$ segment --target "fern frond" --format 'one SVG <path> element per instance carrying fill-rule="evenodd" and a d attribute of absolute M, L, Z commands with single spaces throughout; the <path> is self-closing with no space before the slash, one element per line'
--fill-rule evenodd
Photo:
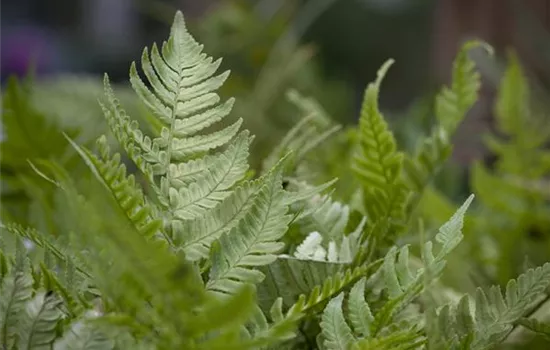
<path fill-rule="evenodd" d="M 342 263 L 299 259 L 284 255 L 279 255 L 276 261 L 260 269 L 266 276 L 265 280 L 258 286 L 258 293 L 260 305 L 265 309 L 273 304 L 277 298 L 281 298 L 285 307 L 291 307 L 300 295 L 309 293 L 317 286 L 321 286 L 328 279 L 343 271 L 347 265 Z"/>
<path fill-rule="evenodd" d="M 479 73 L 475 69 L 475 64 L 468 56 L 468 51 L 474 48 L 481 46 L 491 54 L 493 51 L 491 47 L 483 42 L 475 41 L 470 41 L 463 45 L 463 46 L 453 64 L 452 83 L 450 87 L 444 87 L 440 93 L 436 98 L 436 116 L 440 124 L 447 133 L 452 134 L 467 112 L 476 101 L 481 82 Z"/>
<path fill-rule="evenodd" d="M 219 239 L 221 235 L 228 232 L 235 227 L 250 209 L 259 191 L 259 182 L 250 182 L 238 187 L 206 217 L 200 217 L 193 220 L 183 221 L 174 221 L 172 230 L 175 235 L 172 239 L 174 240 L 176 246 L 179 246 L 186 252 L 187 258 L 193 261 L 208 257 L 211 245 L 215 240 Z"/>
<path fill-rule="evenodd" d="M 143 134 L 136 120 L 130 119 L 118 102 L 109 84 L 108 77 L 105 77 L 105 89 L 106 103 L 102 105 L 111 129 L 130 157 L 146 176 L 165 210 L 164 225 L 171 229 L 183 226 L 184 222 L 201 217 L 212 210 L 231 194 L 232 187 L 243 178 L 248 166 L 246 160 L 251 139 L 245 131 L 235 138 L 242 123 L 242 118 L 222 129 L 213 132 L 210 128 L 230 114 L 234 100 L 230 99 L 219 105 L 220 99 L 216 91 L 228 77 L 229 72 L 214 75 L 222 60 L 214 60 L 202 52 L 203 46 L 197 43 L 187 30 L 181 12 L 176 12 L 168 41 L 163 43 L 161 50 L 154 44 L 150 50 L 145 47 L 140 64 L 148 83 L 141 79 L 135 61 L 130 68 L 130 82 L 137 95 L 162 124 L 159 136 L 154 138 Z M 225 151 L 205 158 L 205 153 L 231 143 Z M 168 233 L 175 236 L 186 234 L 182 231 Z"/>
<path fill-rule="evenodd" d="M 66 254 L 61 247 L 52 240 L 45 237 L 45 235 L 39 232 L 35 229 L 30 227 L 26 228 L 18 224 L 14 223 L 8 223 L 6 224 L 1 224 L 0 227 L 13 235 L 22 239 L 27 239 L 29 240 L 38 246 L 47 250 L 54 256 L 58 259 L 62 261 L 66 261 L 69 259 Z"/>
<path fill-rule="evenodd" d="M 399 175 L 402 157 L 401 153 L 398 153 L 395 139 L 378 108 L 378 98 L 380 85 L 387 71 L 393 63 L 393 60 L 388 60 L 380 69 L 377 76 L 377 80 L 369 85 L 366 90 L 359 123 L 360 136 L 359 138 L 360 152 L 354 159 L 353 169 L 360 179 L 367 185 L 372 185 L 385 190 L 385 186 L 393 184 Z"/>
<path fill-rule="evenodd" d="M 61 337 L 56 340 L 53 347 L 54 350 L 110 350 L 114 348 L 114 342 L 97 326 L 86 320 L 77 319 L 71 324 Z"/>
<path fill-rule="evenodd" d="M 499 131 L 507 135 L 517 135 L 518 132 L 527 131 L 524 125 L 526 117 L 529 115 L 529 87 L 518 58 L 515 54 L 511 53 L 508 58 L 509 62 L 506 70 L 499 87 L 498 96 L 495 107 L 495 114 L 497 121 L 497 127 Z"/>
<path fill-rule="evenodd" d="M 373 316 L 369 306 L 365 300 L 365 287 L 366 279 L 362 277 L 352 288 L 349 294 L 347 313 L 349 316 L 350 322 L 356 334 L 357 334 L 361 337 L 366 337 L 370 336 L 370 329 L 371 325 L 374 320 L 374 316 Z"/>
<path fill-rule="evenodd" d="M 22 315 L 26 303 L 32 296 L 33 286 L 32 288 L 33 280 L 30 271 L 28 261 L 25 259 L 21 260 L 17 259 L 16 263 L 11 268 L 8 274 L 2 279 L 0 287 L 0 340 L 6 347 L 11 348 L 15 339 L 18 325 L 21 321 Z"/>
<path fill-rule="evenodd" d="M 462 298 L 457 307 L 451 307 L 447 306 L 439 312 L 438 317 L 441 331 L 448 344 L 468 344 L 470 349 L 488 349 L 499 343 L 508 335 L 514 324 L 520 320 L 538 298 L 543 295 L 550 284 L 550 262 L 535 269 L 530 269 L 515 280 L 509 280 L 504 295 L 498 286 L 493 286 L 486 292 L 479 288 L 474 299 L 467 295 Z M 471 311 L 470 303 L 475 307 Z"/>
<path fill-rule="evenodd" d="M 447 256 L 456 248 L 463 238 L 462 232 L 464 216 L 473 199 L 473 194 L 463 204 L 447 222 L 441 226 L 434 239 L 440 246 L 438 253 L 434 255 L 432 242 L 428 240 L 422 248 L 422 258 L 424 266 L 414 274 L 410 271 L 408 246 L 402 247 L 399 251 L 394 247 L 387 253 L 382 266 L 385 286 L 389 294 L 389 300 L 377 313 L 371 330 L 375 335 L 392 321 L 393 317 L 422 292 L 423 288 L 427 288 L 427 283 L 436 279 L 441 275 L 446 263 Z"/>
<path fill-rule="evenodd" d="M 224 293 L 233 293 L 241 283 L 259 283 L 264 277 L 262 273 L 256 270 L 250 270 L 249 267 L 266 265 L 274 261 L 278 252 L 282 249 L 283 243 L 277 241 L 285 234 L 291 217 L 287 215 L 288 207 L 283 204 L 282 199 L 285 194 L 281 184 L 282 180 L 283 161 L 281 161 L 266 178 L 264 183 L 249 211 L 239 224 L 227 234 L 222 235 L 213 252 L 213 263 L 210 278 L 207 284 L 207 289 Z"/>
<path fill-rule="evenodd" d="M 134 175 L 126 175 L 126 166 L 122 164 L 120 154 L 117 153 L 111 156 L 109 147 L 104 136 L 97 140 L 100 155 L 99 157 L 86 149 L 81 147 L 69 139 L 69 141 L 85 162 L 97 178 L 113 196 L 116 200 L 116 202 L 125 213 L 129 220 L 144 237 L 150 238 L 161 235 L 161 230 L 162 222 L 154 217 L 153 209 L 146 201 L 142 191 L 137 185 Z"/>
<path fill-rule="evenodd" d="M 426 340 L 420 332 L 406 330 L 404 331 L 399 331 L 383 337 L 371 339 L 363 339 L 354 344 L 351 348 L 353 350 L 403 350 L 420 349 L 426 342 Z"/>
<path fill-rule="evenodd" d="M 355 339 L 350 328 L 347 324 L 343 314 L 342 307 L 344 297 L 344 293 L 341 293 L 330 301 L 323 312 L 321 324 L 322 332 L 324 339 L 325 337 L 324 344 L 327 350 L 347 350 L 354 343 Z"/>
<path fill-rule="evenodd" d="M 348 268 L 343 271 L 339 272 L 328 278 L 320 285 L 315 286 L 308 294 L 301 294 L 298 299 L 287 312 L 287 317 L 292 315 L 309 313 L 317 308 L 325 305 L 330 300 L 341 292 L 346 288 L 350 286 L 380 266 L 383 261 L 382 260 L 378 260 L 368 265 L 355 268 Z"/>
<path fill-rule="evenodd" d="M 278 143 L 271 153 L 266 158 L 263 163 L 263 169 L 269 169 L 285 154 L 292 151 L 293 157 L 294 167 L 298 166 L 306 156 L 310 152 L 336 133 L 341 129 L 341 125 L 329 125 L 327 121 L 323 120 L 319 120 L 321 115 L 325 113 L 316 109 L 305 116 L 289 130 L 282 140 Z"/>
<path fill-rule="evenodd" d="M 152 89 L 147 88 L 137 73 L 136 63 L 133 63 L 130 72 L 130 80 L 133 88 L 149 108 L 168 127 L 161 133 L 166 135 L 158 139 L 158 144 L 165 147 L 166 166 L 175 159 L 181 159 L 194 156 L 199 152 L 206 151 L 223 145 L 235 135 L 242 120 L 218 132 L 209 135 L 193 136 L 185 138 L 180 137 L 193 135 L 225 117 L 230 112 L 233 100 L 229 100 L 226 104 L 214 108 L 220 99 L 214 91 L 218 89 L 228 77 L 229 72 L 214 76 L 222 60 L 214 61 L 202 52 L 203 46 L 197 43 L 188 32 L 181 12 L 177 12 L 168 41 L 162 44 L 162 55 L 155 44 L 151 50 L 151 55 L 146 48 L 142 56 L 142 68 Z"/>
<path fill-rule="evenodd" d="M 352 161 L 352 169 L 363 186 L 364 204 L 372 225 L 379 225 L 381 231 L 376 233 L 378 237 L 391 239 L 392 235 L 399 231 L 404 220 L 404 209 L 407 198 L 407 191 L 400 178 L 403 158 L 403 154 L 398 151 L 395 139 L 378 107 L 378 97 L 381 83 L 393 60 L 389 60 L 379 69 L 376 81 L 368 85 L 363 102 L 359 124 L 358 150 Z"/>
<path fill-rule="evenodd" d="M 499 287 L 493 286 L 486 294 L 483 290 L 478 289 L 475 300 L 476 339 L 472 347 L 481 349 L 492 345 L 509 331 L 513 323 L 520 319 L 537 298 L 541 296 L 550 284 L 550 262 L 544 265 L 535 269 L 531 269 L 518 277 L 517 280 L 510 280 L 507 285 L 504 296 Z"/>
<path fill-rule="evenodd" d="M 463 217 L 473 198 L 472 195 L 447 223 L 440 228 L 439 232 L 436 236 L 436 240 L 441 246 L 438 253 L 434 255 L 431 242 L 427 242 L 423 248 L 423 258 L 424 266 L 413 273 L 410 267 L 408 245 L 401 248 L 392 247 L 385 257 L 379 271 L 373 275 L 369 283 L 373 286 L 382 281 L 382 288 L 386 290 L 387 298 L 373 310 L 365 298 L 365 278 L 359 279 L 351 289 L 346 307 L 347 317 L 352 327 L 347 324 L 341 299 L 334 299 L 328 304 L 323 317 L 332 317 L 332 324 L 325 323 L 321 324 L 324 337 L 329 339 L 329 345 L 338 348 L 336 340 L 346 339 L 346 348 L 388 348 L 401 346 L 405 349 L 411 349 L 420 347 L 425 343 L 426 339 L 415 322 L 416 318 L 408 318 L 401 326 L 396 323 L 396 316 L 406 309 L 422 291 L 427 285 L 425 275 L 429 272 L 428 278 L 432 280 L 441 275 L 447 255 L 460 243 L 462 236 Z M 349 333 L 354 340 L 357 336 L 360 341 L 347 342 L 350 338 Z M 343 293 L 338 298 L 343 299 Z"/>
<path fill-rule="evenodd" d="M 170 203 L 172 210 L 176 217 L 183 220 L 187 220 L 202 216 L 205 212 L 214 208 L 231 193 L 229 190 L 236 182 L 242 179 L 248 168 L 247 158 L 248 156 L 248 147 L 251 141 L 248 136 L 248 132 L 244 132 L 237 137 L 229 147 L 227 151 L 219 155 L 209 168 L 196 181 L 185 187 L 178 183 L 178 178 L 183 178 L 184 174 L 173 173 L 172 175 L 181 175 L 176 177 L 170 177 L 172 188 L 180 188 L 177 192 L 174 190 L 170 190 Z"/>
<path fill-rule="evenodd" d="M 62 313 L 59 308 L 63 301 L 52 293 L 39 293 L 31 300 L 27 302 L 24 313 L 21 318 L 18 328 L 19 340 L 18 346 L 22 349 L 50 349 L 52 344 L 56 337 L 56 326 L 62 317 Z"/>
<path fill-rule="evenodd" d="M 453 148 L 451 143 L 451 139 L 460 123 L 464 120 L 468 112 L 477 100 L 481 84 L 480 74 L 475 70 L 475 62 L 468 57 L 468 52 L 477 47 L 482 46 L 491 54 L 491 47 L 484 43 L 476 41 L 472 41 L 464 44 L 458 53 L 454 61 L 451 87 L 444 86 L 436 97 L 436 116 L 438 122 L 428 137 L 423 139 L 414 156 L 404 158 L 404 176 L 410 189 L 416 192 L 411 200 L 409 209 L 413 210 L 426 188 L 450 156 Z"/>

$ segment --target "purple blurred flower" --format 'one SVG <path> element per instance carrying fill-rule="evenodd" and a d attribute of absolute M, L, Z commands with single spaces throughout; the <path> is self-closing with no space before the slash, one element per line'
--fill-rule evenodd
<path fill-rule="evenodd" d="M 28 71 L 31 65 L 34 65 L 35 71 L 38 74 L 50 72 L 55 69 L 59 62 L 59 51 L 53 36 L 49 35 L 46 31 L 40 28 L 31 26 L 23 26 L 3 29 L 1 43 L 1 66 L 2 76 L 5 77 L 10 74 L 25 75 Z"/>

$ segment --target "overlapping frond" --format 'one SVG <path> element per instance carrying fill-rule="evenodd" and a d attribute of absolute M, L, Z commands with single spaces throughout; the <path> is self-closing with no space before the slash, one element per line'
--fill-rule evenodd
<path fill-rule="evenodd" d="M 240 221 L 238 226 L 232 229 L 229 233 L 221 236 L 212 256 L 213 264 L 207 288 L 213 291 L 225 293 L 233 293 L 241 283 L 259 283 L 264 277 L 260 271 L 248 269 L 252 267 L 266 265 L 273 262 L 276 258 L 276 254 L 283 248 L 284 244 L 278 241 L 286 231 L 291 218 L 287 213 L 289 207 L 283 204 L 284 191 L 282 187 L 282 173 L 284 161 L 281 161 L 266 177 L 265 181 L 246 216 Z"/>
<path fill-rule="evenodd" d="M 18 346 L 22 349 L 49 349 L 56 337 L 56 327 L 63 315 L 59 307 L 63 302 L 54 293 L 39 293 L 26 303 L 25 310 L 21 317 L 19 327 L 19 341 Z"/>
<path fill-rule="evenodd" d="M 365 300 L 365 285 L 368 281 L 364 278 L 357 281 L 349 293 L 347 307 L 343 307 L 344 293 L 333 299 L 326 307 L 323 314 L 322 329 L 325 347 L 329 349 L 346 349 L 350 348 L 367 349 L 375 345 L 381 348 L 387 348 L 391 345 L 396 346 L 410 346 L 405 348 L 414 348 L 421 345 L 425 342 L 425 338 L 419 330 L 414 318 L 410 319 L 403 324 L 404 329 L 396 332 L 389 331 L 390 325 L 394 323 L 396 316 L 404 310 L 427 286 L 427 277 L 432 280 L 440 276 L 445 265 L 446 256 L 462 241 L 463 216 L 474 197 L 470 197 L 448 222 L 441 227 L 434 240 L 441 245 L 438 253 L 434 254 L 431 241 L 426 243 L 423 249 L 423 257 L 424 267 L 413 272 L 410 267 L 408 245 L 398 249 L 393 247 L 386 255 L 378 273 L 373 275 L 369 284 L 374 285 L 381 283 L 386 292 L 388 298 L 374 308 Z"/>
<path fill-rule="evenodd" d="M 121 208 L 127 216 L 129 220 L 142 235 L 149 238 L 157 236 L 160 236 L 162 223 L 159 219 L 155 217 L 153 208 L 147 202 L 141 189 L 136 184 L 135 176 L 131 174 L 127 176 L 126 166 L 121 163 L 121 156 L 117 153 L 112 156 L 105 137 L 100 137 L 97 143 L 99 151 L 99 156 L 79 146 L 70 139 L 71 144 L 86 162 L 94 174 L 102 184 L 106 187 L 116 200 L 116 202 Z"/>
<path fill-rule="evenodd" d="M 10 272 L 0 282 L 0 342 L 10 348 L 12 347 L 16 338 L 18 329 L 25 307 L 26 302 L 32 297 L 33 287 L 32 288 L 33 280 L 30 271 L 29 265 L 27 260 L 17 259 L 16 265 L 11 266 Z"/>
<path fill-rule="evenodd" d="M 485 292 L 479 287 L 474 298 L 466 295 L 462 298 L 457 306 L 447 305 L 438 312 L 439 334 L 446 342 L 448 348 L 457 349 L 466 347 L 470 349 L 488 349 L 499 343 L 508 335 L 515 323 L 525 315 L 539 298 L 545 294 L 545 290 L 550 284 L 550 264 L 548 263 L 540 267 L 526 271 L 515 280 L 510 280 L 503 294 L 499 286 L 494 286 Z"/>

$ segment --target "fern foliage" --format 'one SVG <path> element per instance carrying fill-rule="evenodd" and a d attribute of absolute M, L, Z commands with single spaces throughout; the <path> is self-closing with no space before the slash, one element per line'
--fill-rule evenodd
<path fill-rule="evenodd" d="M 414 157 L 406 157 L 404 163 L 404 173 L 408 186 L 416 192 L 412 200 L 412 206 L 416 205 L 425 188 L 429 185 L 450 156 L 452 152 L 452 145 L 451 140 L 456 130 L 476 101 L 478 97 L 481 85 L 480 73 L 476 71 L 474 61 L 468 57 L 469 51 L 480 46 L 484 47 L 487 52 L 492 53 L 492 48 L 482 42 L 470 41 L 463 45 L 453 63 L 452 82 L 450 86 L 444 86 L 436 97 L 435 104 L 435 114 L 437 121 L 429 136 L 422 139 Z"/>
<path fill-rule="evenodd" d="M 101 109 L 112 134 L 99 137 L 95 151 L 65 132 L 62 149 L 88 167 L 87 173 L 71 172 L 62 159 L 34 154 L 26 165 L 34 178 L 28 188 L 37 189 L 36 204 L 47 208 L 47 224 L 35 225 L 2 220 L 0 242 L 0 344 L 3 349 L 236 349 L 485 349 L 504 342 L 512 331 L 522 326 L 547 335 L 546 324 L 535 321 L 531 313 L 545 301 L 550 278 L 550 264 L 528 270 L 507 284 L 504 293 L 499 286 L 478 289 L 475 296 L 463 296 L 442 281 L 448 261 L 464 238 L 465 214 L 474 197 L 470 196 L 451 217 L 451 204 L 444 208 L 445 218 L 452 217 L 434 233 L 412 223 L 416 203 L 451 152 L 449 139 L 475 101 L 481 82 L 467 51 L 480 43 L 466 43 L 455 61 L 452 84 L 441 91 L 436 100 L 437 126 L 412 158 L 400 150 L 378 103 L 382 80 L 393 61 L 386 62 L 366 89 L 358 129 L 344 137 L 351 164 L 337 164 L 356 178 L 345 185 L 353 188 L 354 196 L 339 196 L 332 176 L 314 174 L 324 168 L 316 165 L 314 150 L 329 144 L 341 126 L 333 125 L 319 103 L 292 90 L 288 96 L 304 117 L 264 162 L 264 170 L 258 177 L 248 169 L 252 135 L 241 129 L 242 120 L 228 121 L 235 100 L 221 101 L 218 92 L 230 73 L 216 73 L 221 62 L 203 53 L 203 47 L 188 32 L 181 12 L 176 13 L 167 42 L 144 49 L 140 64 L 131 63 L 130 82 L 134 93 L 154 120 L 152 128 L 141 127 L 134 113 L 128 113 L 105 74 Z M 511 132 L 523 105 L 509 85 L 499 106 L 504 131 Z M 6 101 L 9 107 L 26 101 L 14 89 Z M 507 72 L 507 84 L 520 81 L 517 69 Z M 480 182 L 491 182 L 491 176 L 479 171 Z M 110 135 L 120 144 L 118 149 L 109 144 Z M 430 295 L 446 295 L 443 303 Z M 479 197 L 488 196 L 480 187 Z"/>
<path fill-rule="evenodd" d="M 378 107 L 378 96 L 381 83 L 389 67 L 393 64 L 393 59 L 385 63 L 379 71 L 377 79 L 374 83 L 369 84 L 365 93 L 359 124 L 358 152 L 351 167 L 363 185 L 363 190 L 364 201 L 369 220 L 374 225 L 378 225 L 382 227 L 381 233 L 377 234 L 380 238 L 390 237 L 402 229 L 404 218 L 404 205 L 407 195 L 407 190 L 400 178 L 403 158 L 403 154 L 397 150 L 396 142 Z"/>

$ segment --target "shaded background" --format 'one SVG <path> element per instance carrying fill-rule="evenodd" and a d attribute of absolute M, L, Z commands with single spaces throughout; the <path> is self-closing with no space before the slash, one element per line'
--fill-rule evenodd
<path fill-rule="evenodd" d="M 107 71 L 114 81 L 126 81 L 129 62 L 138 58 L 143 47 L 154 41 L 161 41 L 165 38 L 175 10 L 182 9 L 194 35 L 204 44 L 208 53 L 218 57 L 224 56 L 224 68 L 231 68 L 233 74 L 223 92 L 237 97 L 241 108 L 236 111 L 243 114 L 252 130 L 261 133 L 260 126 L 266 118 L 279 129 L 286 129 L 295 122 L 285 117 L 286 111 L 273 112 L 279 105 L 279 95 L 289 88 L 298 88 L 302 93 L 319 99 L 334 119 L 345 124 L 355 122 L 365 84 L 372 80 L 378 67 L 389 57 L 397 61 L 384 84 L 381 103 L 396 123 L 412 117 L 411 111 L 422 111 L 422 105 L 440 85 L 449 81 L 452 61 L 460 44 L 465 40 L 473 37 L 485 40 L 496 48 L 497 62 L 481 66 L 485 82 L 481 99 L 457 134 L 455 158 L 460 164 L 467 164 L 474 158 L 487 157 L 478 135 L 491 129 L 492 105 L 500 61 L 509 47 L 517 50 L 530 76 L 539 83 L 542 90 L 549 84 L 550 48 L 548 44 L 550 20 L 550 0 L 515 1 L 491 0 L 267 0 L 260 1 L 186 0 L 159 1 L 141 0 L 20 0 L 3 2 L 1 16 L 1 65 L 2 81 L 10 74 L 24 75 L 30 63 L 34 61 L 38 77 L 62 73 L 99 75 Z"/>

